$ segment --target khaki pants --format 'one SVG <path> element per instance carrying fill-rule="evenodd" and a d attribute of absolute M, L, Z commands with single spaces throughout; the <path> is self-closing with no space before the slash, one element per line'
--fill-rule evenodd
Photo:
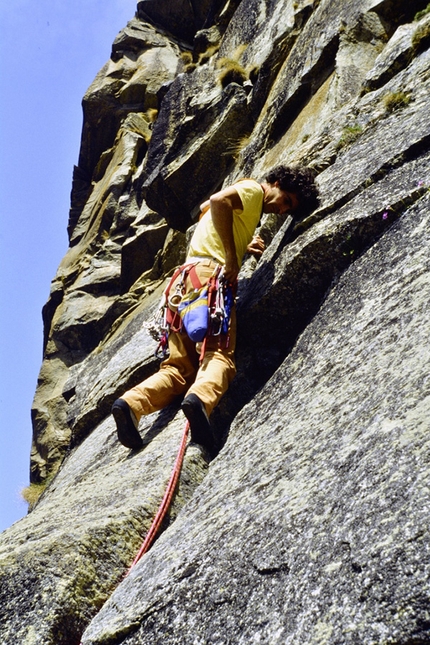
<path fill-rule="evenodd" d="M 201 344 L 192 342 L 185 332 L 170 333 L 168 341 L 170 354 L 168 358 L 162 362 L 159 371 L 121 396 L 129 405 L 138 420 L 143 415 L 158 411 L 174 401 L 177 396 L 193 393 L 203 402 L 209 416 L 226 391 L 236 372 L 234 357 L 236 341 L 236 324 L 235 307 L 232 308 L 227 347 L 225 337 L 208 337 L 203 363 L 199 367 L 199 359 Z M 202 284 L 208 281 L 214 270 L 215 263 L 209 260 L 197 263 L 196 272 Z M 192 289 L 191 284 L 186 284 L 187 289 Z M 172 284 L 171 294 L 175 290 Z"/>

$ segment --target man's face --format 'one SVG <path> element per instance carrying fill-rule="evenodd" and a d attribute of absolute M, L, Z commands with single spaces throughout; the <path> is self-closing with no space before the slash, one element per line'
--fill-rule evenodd
<path fill-rule="evenodd" d="M 274 184 L 266 184 L 267 188 L 266 188 L 263 200 L 263 213 L 273 213 L 282 215 L 294 210 L 298 207 L 299 202 L 296 194 L 282 190 L 279 186 L 279 182 L 276 181 Z"/>

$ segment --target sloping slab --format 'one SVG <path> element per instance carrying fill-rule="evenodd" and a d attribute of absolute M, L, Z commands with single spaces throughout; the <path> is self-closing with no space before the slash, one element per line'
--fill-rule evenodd
<path fill-rule="evenodd" d="M 348 270 L 271 381 L 237 419 L 227 445 L 191 501 L 171 527 L 113 595 L 83 635 L 82 644 L 162 645 L 221 643 L 286 645 L 316 643 L 426 642 L 430 636 L 426 617 L 430 594 L 428 553 L 430 538 L 427 526 L 430 501 L 428 486 L 430 441 L 428 432 L 430 335 L 427 319 L 430 284 L 428 252 L 430 241 L 429 215 L 429 195 L 410 208 L 391 230 Z"/>

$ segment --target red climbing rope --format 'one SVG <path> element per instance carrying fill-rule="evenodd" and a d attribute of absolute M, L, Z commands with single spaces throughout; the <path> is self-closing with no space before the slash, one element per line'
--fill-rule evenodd
<path fill-rule="evenodd" d="M 169 508 L 176 486 L 181 471 L 190 425 L 187 419 L 184 429 L 182 438 L 171 476 L 164 495 L 163 499 L 155 517 L 142 545 L 137 554 L 125 577 L 129 574 L 131 570 L 140 559 L 148 550 L 152 544 L 159 528 Z"/>
<path fill-rule="evenodd" d="M 169 482 L 166 489 L 163 499 L 156 515 L 142 545 L 133 562 L 124 577 L 127 577 L 134 566 L 148 550 L 152 544 L 154 539 L 170 505 L 177 483 L 181 470 L 185 451 L 190 427 L 187 419 L 184 429 L 180 445 Z"/>

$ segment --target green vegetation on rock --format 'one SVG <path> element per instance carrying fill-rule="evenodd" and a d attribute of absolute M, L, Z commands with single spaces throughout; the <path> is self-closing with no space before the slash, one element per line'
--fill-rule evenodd
<path fill-rule="evenodd" d="M 414 21 L 420 20 L 422 18 L 426 15 L 430 13 L 430 3 L 429 3 L 426 8 L 417 12 L 414 17 Z"/>
<path fill-rule="evenodd" d="M 355 142 L 361 134 L 363 130 L 362 126 L 355 124 L 357 125 L 346 126 L 343 131 L 341 137 L 338 142 L 336 147 L 338 151 L 347 146 Z"/>
<path fill-rule="evenodd" d="M 387 112 L 392 112 L 398 109 L 405 107 L 410 103 L 411 99 L 410 94 L 402 91 L 396 92 L 391 92 L 384 96 L 383 101 Z"/>

